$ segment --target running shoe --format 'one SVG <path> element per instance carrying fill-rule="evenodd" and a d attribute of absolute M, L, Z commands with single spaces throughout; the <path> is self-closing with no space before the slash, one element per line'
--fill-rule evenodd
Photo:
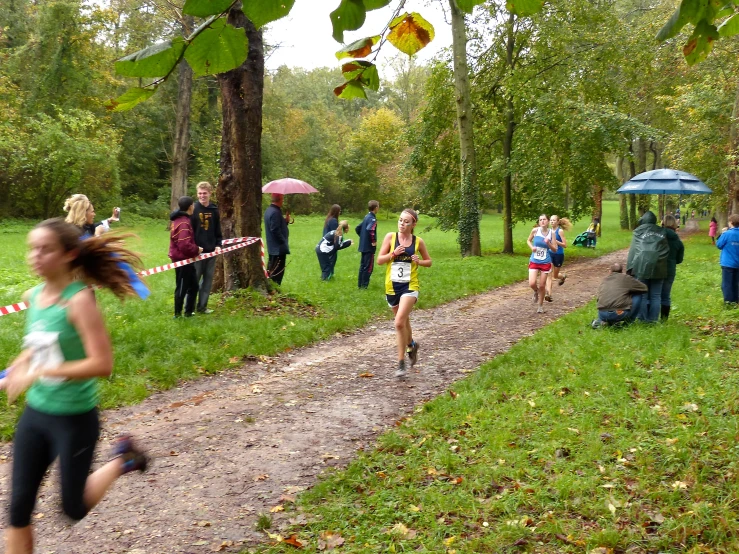
<path fill-rule="evenodd" d="M 406 371 L 405 360 L 400 360 L 398 363 L 398 367 L 394 375 L 397 378 L 402 380 L 405 379 L 406 375 Z"/>
<path fill-rule="evenodd" d="M 603 328 L 609 326 L 608 322 L 597 319 L 594 319 L 591 324 L 592 329 L 598 329 Z"/>
<path fill-rule="evenodd" d="M 418 353 L 419 345 L 415 340 L 407 347 L 406 352 L 410 361 L 411 367 L 413 367 L 417 363 L 418 357 Z"/>
<path fill-rule="evenodd" d="M 553 301 L 551 295 L 547 294 L 545 294 L 544 298 L 546 302 L 551 302 Z"/>
<path fill-rule="evenodd" d="M 542 306 L 539 306 L 537 310 L 537 313 L 544 313 L 544 310 Z"/>
<path fill-rule="evenodd" d="M 121 457 L 123 461 L 122 475 L 134 471 L 146 471 L 148 464 L 148 457 L 145 452 L 135 446 L 131 435 L 123 434 L 116 439 L 113 449 L 113 459 Z"/>
<path fill-rule="evenodd" d="M 565 273 L 559 278 L 558 285 L 561 286 L 565 283 L 565 281 L 567 278 L 567 274 Z"/>
<path fill-rule="evenodd" d="M 538 291 L 534 291 L 532 299 L 533 303 L 537 303 L 538 301 Z"/>

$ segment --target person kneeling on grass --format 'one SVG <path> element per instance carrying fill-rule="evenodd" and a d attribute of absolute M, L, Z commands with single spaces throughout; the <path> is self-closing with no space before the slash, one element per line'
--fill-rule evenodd
<path fill-rule="evenodd" d="M 597 302 L 598 318 L 594 320 L 591 325 L 594 329 L 622 322 L 627 323 L 633 321 L 639 312 L 642 296 L 648 289 L 647 285 L 632 277 L 623 273 L 623 266 L 619 263 L 614 263 L 610 269 L 610 274 L 604 279 L 599 288 Z"/>

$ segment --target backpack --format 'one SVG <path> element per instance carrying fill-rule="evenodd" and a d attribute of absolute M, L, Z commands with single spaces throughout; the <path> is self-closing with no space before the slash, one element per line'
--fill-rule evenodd
<path fill-rule="evenodd" d="M 631 270 L 633 275 L 639 279 L 663 279 L 667 277 L 667 261 L 670 251 L 665 230 L 655 225 L 644 225 L 644 229 L 637 228 L 634 233 L 628 255 L 627 270 Z"/>

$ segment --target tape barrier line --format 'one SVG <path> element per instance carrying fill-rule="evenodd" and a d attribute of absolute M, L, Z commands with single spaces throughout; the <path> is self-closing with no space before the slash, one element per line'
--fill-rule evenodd
<path fill-rule="evenodd" d="M 262 269 L 266 277 L 269 278 L 265 263 L 264 246 L 261 237 L 240 237 L 238 238 L 226 239 L 221 242 L 225 245 L 231 245 L 221 249 L 219 252 L 206 253 L 193 258 L 159 266 L 142 271 L 138 273 L 139 276 L 144 277 L 164 272 L 179 267 L 188 265 L 200 260 L 206 259 L 237 250 L 258 242 L 260 243 L 260 253 Z M 29 308 L 28 303 L 22 302 L 0 307 L 0 317 L 20 312 Z"/>

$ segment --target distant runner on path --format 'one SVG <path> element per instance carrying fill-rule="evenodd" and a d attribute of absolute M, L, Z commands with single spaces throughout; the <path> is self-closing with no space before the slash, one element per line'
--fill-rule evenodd
<path fill-rule="evenodd" d="M 538 304 L 537 313 L 544 313 L 543 304 L 545 294 L 547 278 L 552 268 L 552 259 L 551 254 L 557 251 L 557 245 L 553 238 L 553 234 L 549 227 L 549 219 L 545 214 L 541 214 L 538 220 L 538 226 L 532 229 L 528 238 L 527 243 L 532 252 L 529 262 L 529 285 L 534 292 L 533 297 L 533 302 Z"/>
<path fill-rule="evenodd" d="M 419 344 L 413 340 L 410 322 L 410 314 L 418 298 L 419 292 L 418 266 L 431 267 L 432 262 L 423 240 L 412 233 L 418 221 L 418 214 L 413 209 L 406 209 L 400 214 L 397 233 L 389 233 L 385 236 L 377 260 L 378 265 L 388 264 L 386 272 L 385 285 L 386 298 L 395 315 L 395 325 L 397 341 L 398 365 L 395 376 L 403 380 L 406 375 L 405 355 L 408 354 L 411 367 L 417 363 Z"/>
<path fill-rule="evenodd" d="M 13 447 L 12 485 L 9 524 L 5 531 L 6 554 L 32 554 L 34 548 L 32 516 L 39 488 L 49 467 L 56 459 L 60 459 L 63 512 L 74 521 L 83 519 L 121 475 L 136 470 L 145 471 L 148 458 L 135 447 L 129 435 L 120 437 L 115 447 L 113 459 L 91 474 L 90 470 L 99 433 L 97 377 L 109 377 L 113 367 L 112 347 L 93 293 L 81 279 L 108 288 L 119 298 L 136 294 L 120 261 L 140 265 L 138 257 L 121 247 L 120 237 L 91 237 L 81 242 L 78 228 L 59 219 L 51 219 L 38 224 L 28 235 L 29 252 L 28 260 L 32 270 L 42 278 L 42 283 L 26 293 L 25 298 L 30 305 L 27 316 L 23 350 L 12 363 L 5 378 L 0 380 L 0 389 L 6 390 L 10 403 L 27 390 L 25 408 L 17 426 Z"/>
<path fill-rule="evenodd" d="M 553 268 L 552 272 L 548 274 L 546 289 L 545 300 L 551 303 L 552 286 L 554 281 L 557 280 L 559 286 L 563 285 L 567 277 L 567 273 L 560 273 L 560 269 L 564 263 L 565 253 L 564 249 L 567 247 L 564 231 L 569 231 L 572 227 L 571 222 L 566 218 L 560 219 L 558 215 L 551 215 L 550 224 L 554 240 L 557 246 L 557 251 L 551 254 Z"/>

